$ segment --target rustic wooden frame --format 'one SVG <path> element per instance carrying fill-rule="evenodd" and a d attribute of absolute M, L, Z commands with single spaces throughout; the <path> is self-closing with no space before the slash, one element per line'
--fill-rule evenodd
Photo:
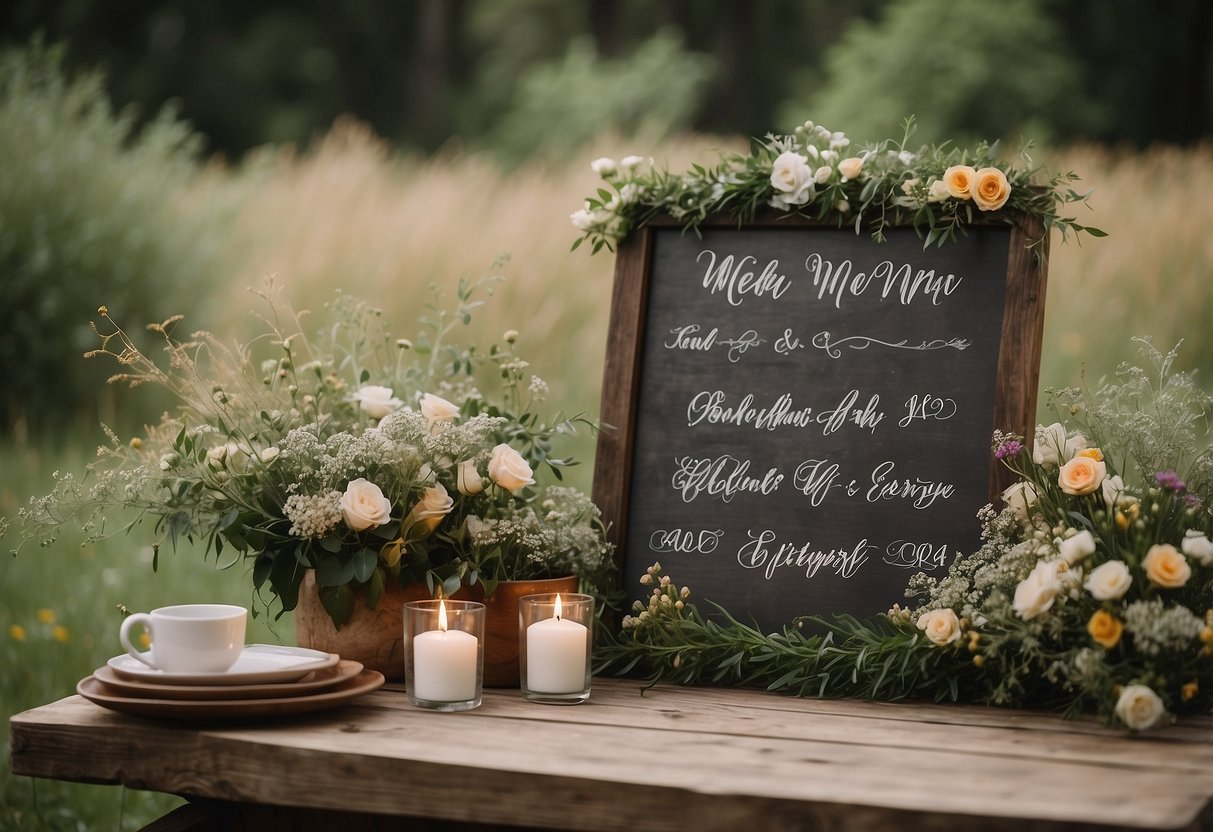
<path fill-rule="evenodd" d="M 666 216 L 656 218 L 627 237 L 618 245 L 602 386 L 601 419 L 604 426 L 598 436 L 593 483 L 593 497 L 601 511 L 621 569 L 624 564 L 637 409 L 655 231 L 680 226 L 678 222 Z M 1010 233 L 1003 320 L 995 389 L 994 427 L 1019 433 L 1031 440 L 1035 426 L 1047 279 L 1048 238 L 1039 219 L 1027 216 L 1016 219 Z M 802 217 L 768 214 L 749 224 L 745 228 L 772 229 L 820 225 Z M 992 503 L 1015 480 L 1014 475 L 991 457 L 989 483 Z M 722 217 L 703 223 L 701 228 L 737 228 L 737 221 Z M 838 233 L 855 233 L 844 228 Z M 1037 251 L 1031 246 L 1040 240 Z"/>

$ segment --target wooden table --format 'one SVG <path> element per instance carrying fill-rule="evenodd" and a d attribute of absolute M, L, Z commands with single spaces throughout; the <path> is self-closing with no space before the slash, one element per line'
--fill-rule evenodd
<path fill-rule="evenodd" d="M 1048 714 L 969 707 L 794 699 L 758 691 L 658 687 L 642 695 L 637 681 L 598 679 L 589 703 L 574 707 L 530 705 L 515 691 L 487 691 L 482 708 L 459 714 L 430 713 L 410 707 L 400 686 L 392 685 L 331 712 L 253 725 L 184 726 L 115 714 L 75 696 L 19 714 L 11 720 L 13 770 L 16 774 L 116 784 L 180 794 L 199 801 L 213 824 L 187 827 L 217 829 L 242 812 L 265 828 L 275 828 L 269 817 L 293 816 L 277 828 L 457 828 L 368 814 L 578 830 L 987 830 L 1132 828 L 1213 829 L 1213 719 L 1196 719 L 1137 738 L 1084 721 L 1067 721 Z M 312 826 L 299 818 L 323 809 Z"/>

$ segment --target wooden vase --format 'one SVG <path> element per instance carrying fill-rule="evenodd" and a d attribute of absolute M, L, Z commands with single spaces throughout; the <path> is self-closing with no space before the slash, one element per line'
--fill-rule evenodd
<path fill-rule="evenodd" d="M 338 630 L 321 602 L 313 570 L 308 570 L 300 587 L 298 603 L 295 612 L 296 640 L 299 646 L 338 654 L 344 659 L 355 660 L 393 680 L 404 678 L 403 609 L 405 602 L 430 598 L 425 584 L 399 585 L 389 582 L 374 611 L 367 607 L 359 594 L 349 621 Z M 483 684 L 487 687 L 516 687 L 519 683 L 519 642 L 518 599 L 525 595 L 556 592 L 571 593 L 578 591 L 578 577 L 499 582 L 492 596 L 485 598 L 481 586 L 463 587 L 450 598 L 481 601 L 486 607 Z"/>

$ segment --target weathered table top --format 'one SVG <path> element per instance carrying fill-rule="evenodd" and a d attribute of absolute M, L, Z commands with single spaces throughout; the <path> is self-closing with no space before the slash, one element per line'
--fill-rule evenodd
<path fill-rule="evenodd" d="M 576 707 L 529 705 L 514 691 L 487 691 L 481 709 L 442 715 L 410 707 L 400 686 L 394 684 L 334 711 L 258 724 L 187 726 L 114 714 L 75 695 L 12 718 L 12 767 L 16 774 L 107 783 L 229 801 L 568 829 L 602 830 L 1017 829 L 1150 828 L 1213 829 L 1213 719 L 1196 719 L 1137 738 L 1093 724 L 1039 713 L 941 705 L 802 700 L 755 691 L 658 687 L 643 694 L 637 681 L 595 679 L 591 701 Z"/>

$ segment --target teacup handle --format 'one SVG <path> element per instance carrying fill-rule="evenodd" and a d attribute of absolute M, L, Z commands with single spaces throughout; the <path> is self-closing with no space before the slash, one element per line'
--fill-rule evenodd
<path fill-rule="evenodd" d="M 154 640 L 152 629 L 151 618 L 147 613 L 135 613 L 126 617 L 122 623 L 119 635 L 121 643 L 131 657 L 153 669 L 160 669 L 150 660 L 151 651 L 141 652 L 133 645 L 130 639 L 131 629 L 138 624 L 143 626 L 148 636 Z"/>

